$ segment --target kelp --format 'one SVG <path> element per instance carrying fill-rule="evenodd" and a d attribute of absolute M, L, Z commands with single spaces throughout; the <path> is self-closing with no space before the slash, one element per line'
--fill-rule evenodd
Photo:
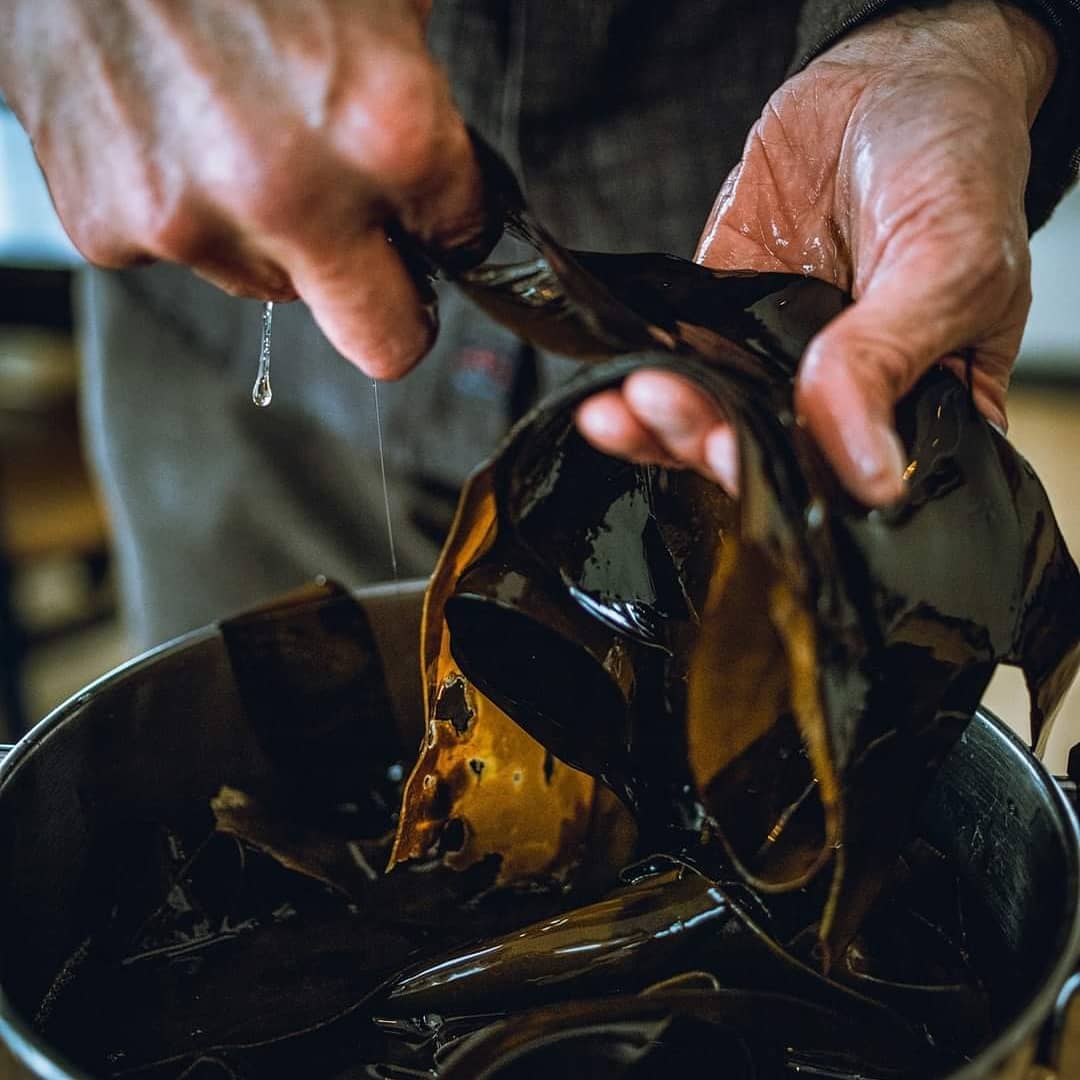
<path fill-rule="evenodd" d="M 784 994 L 737 990 L 674 992 L 583 1001 L 524 1012 L 481 1029 L 447 1054 L 436 1075 L 445 1080 L 522 1080 L 551 1075 L 656 1078 L 715 1075 L 719 1066 L 730 1080 L 752 1080 L 798 1074 L 826 1077 L 858 1076 L 864 1080 L 895 1080 L 916 1074 L 918 1059 L 906 1055 L 902 1045 L 831 1009 Z"/>
<path fill-rule="evenodd" d="M 959 935 L 941 926 L 935 947 L 916 949 L 908 961 L 927 982 L 918 986 L 888 980 L 890 962 L 878 956 L 884 945 L 873 932 L 849 957 L 849 968 L 860 973 L 847 984 L 827 979 L 797 959 L 775 936 L 781 926 L 740 881 L 715 879 L 684 861 L 655 856 L 623 871 L 624 883 L 598 901 L 566 910 L 505 934 L 486 937 L 445 952 L 437 952 L 393 975 L 372 1001 L 372 1010 L 381 1017 L 414 1018 L 429 1014 L 494 1015 L 512 1003 L 512 1012 L 595 996 L 724 990 L 790 996 L 860 1021 L 893 1046 L 893 1061 L 926 1053 L 925 1028 L 961 1044 L 960 1051 L 986 1029 L 988 1004 L 965 961 L 950 965 L 944 978 L 934 968 L 935 958 L 960 956 Z M 916 894 L 893 899 L 889 915 L 901 929 L 915 919 Z M 954 1006 L 940 1018 L 929 1014 L 936 1003 Z M 959 1041 L 949 1025 L 960 1018 L 966 1023 Z M 882 1003 L 892 993 L 899 1001 L 895 1010 Z M 914 1017 L 919 1027 L 909 1026 L 907 1017 Z"/>
<path fill-rule="evenodd" d="M 432 613 L 440 606 L 438 578 L 428 590 L 421 632 L 426 735 L 403 798 L 399 826 L 389 866 L 439 852 L 448 866 L 463 869 L 493 855 L 499 862 L 499 885 L 524 880 L 565 884 L 582 865 L 587 850 L 610 853 L 612 875 L 629 855 L 635 836 L 633 826 L 616 801 L 589 776 L 555 758 L 466 679 L 450 650 L 448 630 Z M 489 547 L 491 495 L 482 483 L 471 487 L 457 530 L 460 551 L 445 550 L 440 564 L 446 569 L 442 581 L 455 580 L 468 561 Z M 587 865 L 584 872 L 595 875 L 596 862 Z"/>
<path fill-rule="evenodd" d="M 1039 481 L 1021 455 L 976 412 L 968 385 L 940 367 L 927 373 L 897 406 L 896 421 L 908 461 L 903 498 L 891 509 L 871 510 L 850 499 L 793 411 L 794 378 L 804 344 L 848 301 L 828 283 L 785 275 L 725 275 L 664 255 L 596 255 L 565 250 L 529 213 L 511 176 L 485 151 L 485 179 L 506 231 L 533 248 L 536 257 L 517 266 L 440 267 L 486 310 L 535 344 L 585 359 L 617 358 L 591 368 L 534 409 L 469 481 L 426 599 L 423 650 L 429 702 L 427 739 L 407 788 L 395 860 L 426 853 L 447 825 L 492 813 L 477 785 L 445 795 L 442 780 L 461 770 L 459 741 L 437 714 L 448 682 L 473 705 L 468 738 L 525 748 L 517 724 L 557 757 L 603 780 L 635 812 L 639 830 L 719 840 L 746 880 L 764 891 L 788 891 L 829 876 L 819 927 L 818 959 L 825 968 L 844 951 L 886 880 L 936 769 L 969 720 L 997 663 L 1019 664 L 1032 692 L 1032 738 L 1038 743 L 1080 661 L 1080 579 Z M 580 400 L 646 366 L 682 373 L 714 396 L 737 431 L 740 462 L 739 500 L 669 470 L 614 464 L 584 446 L 572 427 Z M 545 855 L 549 865 L 578 863 L 573 841 Z M 499 846 L 494 837 L 473 847 L 470 859 Z"/>
<path fill-rule="evenodd" d="M 518 1010 L 529 1005 L 608 991 L 615 985 L 623 992 L 643 988 L 653 979 L 679 970 L 680 962 L 699 961 L 710 942 L 723 941 L 741 933 L 740 914 L 720 886 L 685 866 L 653 872 L 593 902 L 448 953 L 438 953 L 394 975 L 385 989 L 385 1002 L 375 1008 L 388 1015 L 418 1016 L 431 1012 L 460 1014 L 502 1010 L 510 1000 Z"/>
<path fill-rule="evenodd" d="M 497 885 L 499 862 L 488 857 L 463 870 L 446 866 L 444 852 L 379 873 L 388 853 L 402 781 L 400 747 L 379 645 L 363 604 L 325 583 L 227 623 L 225 650 L 240 700 L 256 713 L 238 718 L 258 749 L 241 782 L 226 784 L 207 808 L 195 798 L 179 820 L 118 823 L 118 874 L 107 920 L 65 965 L 36 1019 L 51 1041 L 92 1075 L 152 1078 L 319 1076 L 467 1076 L 481 1055 L 488 1075 L 521 1076 L 530 1063 L 584 1076 L 600 1060 L 638 1075 L 691 1075 L 721 1061 L 728 1074 L 766 1080 L 791 1073 L 891 1078 L 939 1075 L 966 1058 L 986 1032 L 988 1004 L 966 949 L 967 916 L 954 870 L 925 842 L 907 848 L 892 885 L 828 979 L 799 957 L 814 936 L 819 900 L 813 890 L 758 896 L 684 822 L 661 835 L 693 848 L 701 862 L 660 852 L 625 866 L 615 881 L 576 874 L 571 887 L 552 881 Z M 333 760 L 346 748 L 363 750 L 350 776 Z M 365 686 L 352 682 L 353 665 L 363 667 Z M 595 860 L 609 868 L 615 853 Z"/>
<path fill-rule="evenodd" d="M 499 268 L 452 260 L 441 268 L 491 312 L 540 345 L 600 363 L 537 407 L 469 482 L 425 600 L 420 654 L 426 728 L 417 763 L 401 791 L 403 750 L 378 639 L 362 604 L 326 583 L 222 624 L 222 638 L 255 748 L 241 783 L 227 783 L 191 823 L 134 822 L 108 924 L 65 965 L 37 1019 L 51 1039 L 95 1075 L 166 1078 L 311 1076 L 409 1078 L 713 1075 L 762 1080 L 795 1074 L 887 1080 L 943 1075 L 974 1053 L 989 1035 L 991 1008 L 980 974 L 1001 992 L 1000 958 L 969 956 L 965 927 L 981 913 L 955 872 L 926 841 L 909 842 L 913 810 L 971 715 L 996 662 L 1019 663 L 1033 692 L 1033 736 L 1039 738 L 1080 658 L 1080 582 L 1037 480 L 1018 454 L 975 413 L 967 386 L 942 369 L 929 373 L 899 405 L 896 418 L 909 459 L 906 496 L 892 509 L 872 512 L 850 500 L 792 413 L 792 381 L 805 343 L 847 301 L 828 284 L 782 275 L 721 275 L 667 256 L 603 256 L 562 250 L 532 218 L 496 161 L 484 166 L 504 227 L 537 251 L 529 263 Z M 577 402 L 645 365 L 684 373 L 715 396 L 739 433 L 740 499 L 691 473 L 614 461 L 585 444 L 572 423 Z M 403 254 L 419 268 L 435 265 L 400 236 Z"/>

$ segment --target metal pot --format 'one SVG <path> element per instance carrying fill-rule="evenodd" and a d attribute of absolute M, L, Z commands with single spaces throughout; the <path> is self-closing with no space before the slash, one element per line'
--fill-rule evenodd
<path fill-rule="evenodd" d="M 29 1020 L 60 966 L 108 910 L 112 881 L 109 823 L 205 803 L 224 782 L 241 785 L 260 757 L 221 632 L 210 626 L 139 657 L 91 685 L 54 711 L 13 747 L 0 750 L 0 1035 L 25 1077 L 86 1078 L 34 1030 Z M 952 1080 L 1080 1077 L 1077 1035 L 1080 980 L 1080 835 L 1074 813 L 1061 789 L 1009 730 L 988 713 L 979 714 L 947 761 L 921 813 L 920 828 L 927 839 L 957 862 L 965 889 L 978 899 L 968 935 L 974 955 L 993 958 L 1000 1017 L 995 1040 Z M 423 582 L 366 589 L 357 594 L 385 668 L 396 730 L 407 746 L 418 744 L 421 728 L 418 633 Z"/>

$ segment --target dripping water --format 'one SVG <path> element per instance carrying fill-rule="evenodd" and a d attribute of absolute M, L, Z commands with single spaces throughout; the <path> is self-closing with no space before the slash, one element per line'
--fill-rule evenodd
<path fill-rule="evenodd" d="M 380 409 L 379 404 L 378 381 L 372 377 L 372 386 L 380 468 L 388 541 L 393 577 L 396 583 L 399 577 L 390 507 Z"/>
<path fill-rule="evenodd" d="M 257 407 L 267 407 L 272 401 L 272 390 L 270 380 L 270 354 L 274 301 L 266 301 L 263 306 L 261 339 L 257 375 L 252 391 L 252 400 Z M 377 380 L 372 379 L 372 385 L 378 444 L 379 461 L 389 548 L 393 577 L 397 582 L 399 575 L 391 516 Z"/>
<path fill-rule="evenodd" d="M 270 380 L 270 356 L 271 336 L 274 301 L 266 301 L 263 306 L 261 340 L 257 376 L 252 391 L 252 400 L 257 407 L 264 408 L 270 405 L 272 398 L 272 390 Z"/>

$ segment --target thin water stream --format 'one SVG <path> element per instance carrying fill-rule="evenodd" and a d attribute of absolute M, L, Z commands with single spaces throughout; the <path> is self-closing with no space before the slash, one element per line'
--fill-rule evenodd
<path fill-rule="evenodd" d="M 257 376 L 252 391 L 252 400 L 257 407 L 264 408 L 271 404 L 273 394 L 270 379 L 271 344 L 274 302 L 266 301 L 263 306 Z M 377 379 L 371 378 L 372 386 L 382 489 L 389 551 L 393 581 L 398 582 L 399 574 L 391 514 Z"/>
<path fill-rule="evenodd" d="M 399 575 L 389 498 L 384 445 L 379 398 L 378 381 L 373 377 L 371 381 L 372 387 L 377 434 L 379 459 L 389 550 L 393 579 L 396 583 L 399 579 Z"/>

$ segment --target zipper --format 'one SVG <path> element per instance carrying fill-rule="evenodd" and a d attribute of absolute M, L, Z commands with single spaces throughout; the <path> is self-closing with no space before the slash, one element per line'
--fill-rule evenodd
<path fill-rule="evenodd" d="M 796 70 L 800 70 L 818 55 L 856 27 L 895 2 L 900 6 L 899 0 L 869 0 L 854 12 L 844 18 L 841 23 L 813 48 L 806 51 L 799 59 Z M 1067 38 L 1064 25 L 1056 8 L 1045 0 L 1012 0 L 1022 8 L 1029 6 L 1038 10 L 1057 32 L 1058 39 Z M 1080 159 L 1080 149 L 1074 156 L 1074 161 Z"/>
<path fill-rule="evenodd" d="M 801 70 L 816 57 L 856 27 L 885 10 L 895 0 L 869 0 L 854 12 L 845 17 L 830 33 L 801 55 L 797 63 L 789 69 L 789 73 Z M 1065 41 L 1068 37 L 1063 21 L 1056 7 L 1045 0 L 1014 0 L 1019 6 L 1035 9 L 1054 30 L 1059 41 Z M 1068 161 L 1068 168 L 1074 180 L 1080 169 L 1080 145 L 1072 151 Z M 1062 186 L 1058 199 L 1062 196 L 1071 184 L 1067 182 Z M 1080 55 L 1074 61 L 1080 69 Z"/>
<path fill-rule="evenodd" d="M 1012 0 L 1023 8 L 1030 7 L 1042 15 L 1050 26 L 1056 31 L 1055 36 L 1060 45 L 1064 45 L 1070 38 L 1056 6 L 1046 0 Z M 1080 170 L 1080 145 L 1071 152 L 1067 162 L 1067 169 L 1071 175 L 1060 188 L 1058 192 L 1058 201 L 1068 191 Z M 1080 54 L 1070 58 L 1074 66 L 1080 71 Z"/>
<path fill-rule="evenodd" d="M 806 51 L 800 58 L 794 70 L 800 70 L 818 55 L 852 30 L 872 16 L 877 14 L 897 0 L 869 0 L 847 17 L 813 48 Z"/>

